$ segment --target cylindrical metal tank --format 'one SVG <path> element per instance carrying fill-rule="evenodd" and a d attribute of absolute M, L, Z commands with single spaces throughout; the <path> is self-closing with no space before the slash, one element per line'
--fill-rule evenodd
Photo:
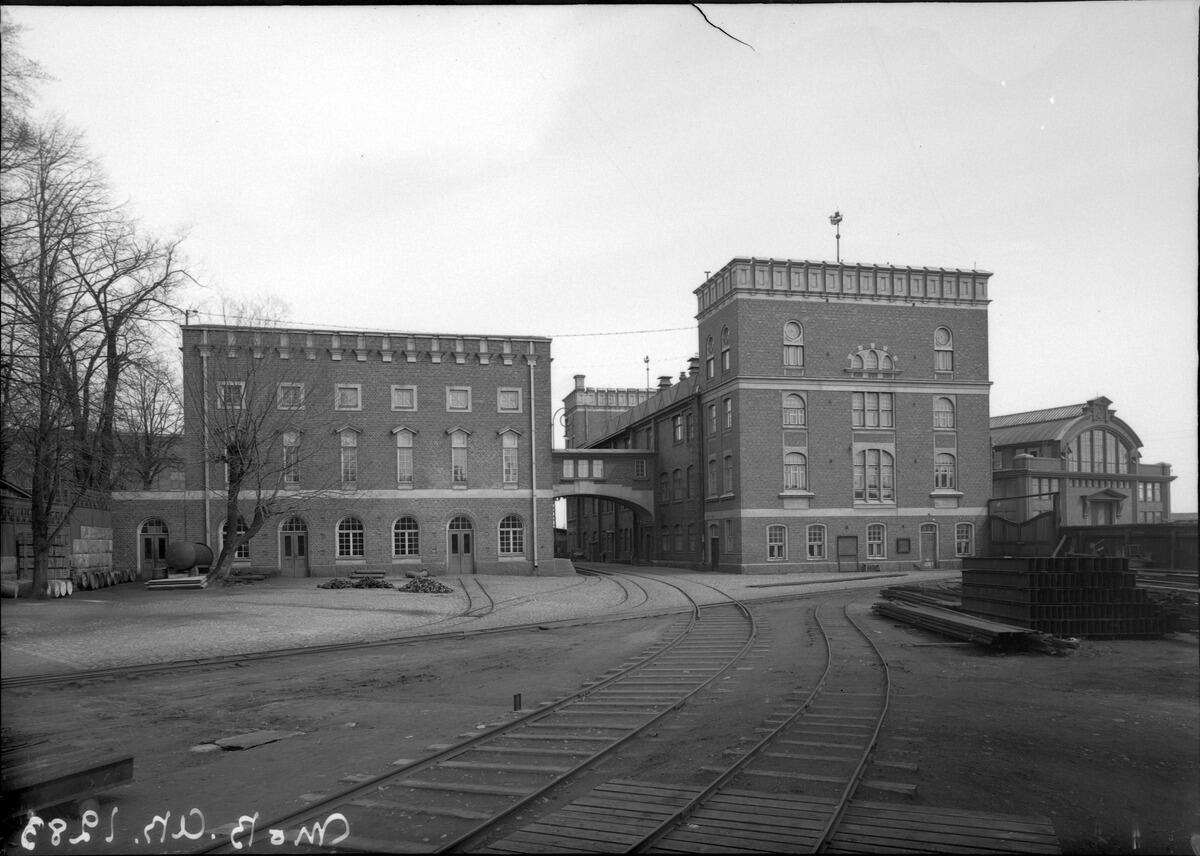
<path fill-rule="evenodd" d="M 197 542 L 184 542 L 174 541 L 167 544 L 165 557 L 169 571 L 174 572 L 186 571 L 198 567 L 211 567 L 213 560 L 212 550 L 205 544 Z"/>

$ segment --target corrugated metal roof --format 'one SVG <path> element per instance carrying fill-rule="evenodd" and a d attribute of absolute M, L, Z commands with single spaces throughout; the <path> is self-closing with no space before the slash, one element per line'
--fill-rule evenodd
<path fill-rule="evenodd" d="M 657 412 L 668 409 L 684 399 L 693 396 L 699 387 L 701 377 L 697 374 L 688 376 L 670 387 L 659 391 L 650 398 L 627 410 L 607 417 L 595 439 L 588 438 L 589 445 L 600 442 Z"/>
<path fill-rule="evenodd" d="M 1051 422 L 1063 422 L 1073 420 L 1086 412 L 1087 404 L 1082 403 L 1059 407 L 991 417 L 989 425 L 991 429 L 1007 428 L 1024 425 Z"/>
<path fill-rule="evenodd" d="M 1064 428 L 1079 418 L 1080 414 L 1076 413 L 1069 418 L 1051 421 L 1042 421 L 1026 424 L 1020 424 L 1005 428 L 992 428 L 990 433 L 992 447 L 1039 443 L 1043 441 L 1058 438 Z"/>

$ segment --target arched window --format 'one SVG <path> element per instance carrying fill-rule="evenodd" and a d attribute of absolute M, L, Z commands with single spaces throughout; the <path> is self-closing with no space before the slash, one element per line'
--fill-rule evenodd
<path fill-rule="evenodd" d="M 809 524 L 806 529 L 806 536 L 807 558 L 811 560 L 826 558 L 826 528 L 824 524 Z"/>
<path fill-rule="evenodd" d="M 524 543 L 524 527 L 522 518 L 517 515 L 508 515 L 501 520 L 499 527 L 499 554 L 504 555 L 514 555 L 523 554 L 525 550 Z"/>
<path fill-rule="evenodd" d="M 784 561 L 787 557 L 787 529 L 785 525 L 775 524 L 767 527 L 767 555 L 768 561 Z"/>
<path fill-rule="evenodd" d="M 806 426 L 806 403 L 802 395 L 794 393 L 784 395 L 783 408 L 783 425 L 788 426 Z"/>
<path fill-rule="evenodd" d="M 961 557 L 966 557 L 973 556 L 974 552 L 974 525 L 970 523 L 957 523 L 955 529 L 955 545 L 956 556 Z"/>
<path fill-rule="evenodd" d="M 348 517 L 339 521 L 336 528 L 337 558 L 356 558 L 365 556 L 364 543 L 364 528 L 362 523 L 358 518 Z"/>
<path fill-rule="evenodd" d="M 850 371 L 856 375 L 872 377 L 874 376 L 893 375 L 898 371 L 895 358 L 884 348 L 862 348 L 850 357 Z"/>
<path fill-rule="evenodd" d="M 722 372 L 730 370 L 730 344 L 728 327 L 723 327 L 721 335 L 721 356 Z"/>
<path fill-rule="evenodd" d="M 935 330 L 934 337 L 934 370 L 948 372 L 954 371 L 953 335 L 947 327 L 940 327 Z"/>
<path fill-rule="evenodd" d="M 1071 442 L 1069 456 L 1069 467 L 1070 471 L 1121 474 L 1127 474 L 1129 470 L 1130 447 L 1120 437 L 1109 431 L 1101 429 L 1091 429 L 1080 434 Z"/>
<path fill-rule="evenodd" d="M 419 556 L 419 526 L 415 518 L 405 516 L 397 520 L 393 527 L 393 555 L 397 557 L 404 557 Z"/>
<path fill-rule="evenodd" d="M 247 539 L 236 548 L 233 558 L 238 561 L 245 561 L 250 559 L 250 543 Z M 240 536 L 248 532 L 244 519 L 239 519 L 237 524 L 236 535 Z M 222 549 L 224 548 L 225 542 L 229 535 L 228 528 L 228 519 L 223 524 L 221 529 L 222 537 Z"/>
<path fill-rule="evenodd" d="M 413 455 L 414 437 L 413 432 L 407 429 L 396 429 L 395 434 L 396 456 L 396 472 L 397 484 L 410 487 L 414 481 L 414 460 Z"/>
<path fill-rule="evenodd" d="M 954 489 L 956 484 L 956 461 L 954 455 L 947 453 L 940 453 L 935 456 L 935 489 Z"/>
<path fill-rule="evenodd" d="M 941 397 L 936 397 L 933 403 L 933 427 L 946 429 L 955 427 L 955 407 L 953 402 L 949 398 Z"/>
<path fill-rule="evenodd" d="M 879 368 L 879 361 L 878 354 L 874 349 L 863 352 L 864 371 L 877 371 Z"/>
<path fill-rule="evenodd" d="M 886 557 L 886 525 L 875 523 L 867 526 L 866 532 L 867 556 L 871 558 L 881 559 Z"/>
<path fill-rule="evenodd" d="M 677 468 L 672 472 L 673 485 L 672 498 L 676 500 L 683 500 L 683 474 L 681 469 Z"/>
<path fill-rule="evenodd" d="M 875 503 L 879 502 L 890 503 L 895 501 L 894 474 L 894 457 L 888 452 L 881 449 L 864 449 L 855 453 L 853 479 L 854 501 L 859 502 Z"/>
<path fill-rule="evenodd" d="M 710 379 L 715 378 L 715 367 L 714 344 L 713 338 L 711 336 L 706 339 L 706 375 Z"/>
<path fill-rule="evenodd" d="M 805 455 L 795 452 L 791 452 L 784 455 L 784 490 L 807 490 L 807 463 Z"/>
<path fill-rule="evenodd" d="M 802 367 L 804 363 L 804 346 L 802 325 L 798 321 L 790 320 L 783 327 L 783 365 L 790 367 Z"/>

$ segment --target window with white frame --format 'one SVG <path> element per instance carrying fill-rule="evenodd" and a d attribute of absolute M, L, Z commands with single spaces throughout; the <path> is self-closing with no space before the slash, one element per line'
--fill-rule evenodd
<path fill-rule="evenodd" d="M 940 453 L 935 456 L 934 475 L 935 489 L 954 489 L 956 485 L 956 461 L 954 455 L 947 453 Z"/>
<path fill-rule="evenodd" d="M 359 558 L 365 556 L 364 526 L 358 518 L 348 517 L 339 521 L 336 528 L 337 558 Z"/>
<path fill-rule="evenodd" d="M 248 539 L 237 546 L 234 552 L 233 559 L 236 561 L 246 561 L 250 559 L 250 541 Z M 244 519 L 239 519 L 236 528 L 236 536 L 244 536 L 248 530 Z M 222 525 L 222 548 L 224 548 L 225 543 L 229 536 L 228 518 Z"/>
<path fill-rule="evenodd" d="M 723 399 L 724 419 L 724 425 L 725 429 L 731 429 L 733 426 L 733 405 L 731 396 Z"/>
<path fill-rule="evenodd" d="M 596 480 L 600 480 L 604 478 L 604 461 L 601 459 L 595 459 L 591 461 L 592 478 Z"/>
<path fill-rule="evenodd" d="M 245 383 L 237 381 L 218 382 L 216 387 L 217 399 L 217 407 L 222 410 L 229 411 L 237 411 L 243 409 L 245 394 Z"/>
<path fill-rule="evenodd" d="M 391 409 L 395 411 L 415 411 L 418 409 L 417 402 L 417 386 L 392 385 L 391 390 Z"/>
<path fill-rule="evenodd" d="M 784 396 L 783 403 L 783 425 L 788 426 L 797 426 L 802 427 L 806 425 L 806 402 L 801 394 L 789 393 Z"/>
<path fill-rule="evenodd" d="M 304 408 L 304 383 L 279 383 L 277 389 L 277 410 L 299 410 Z"/>
<path fill-rule="evenodd" d="M 396 458 L 396 478 L 399 485 L 411 486 L 414 482 L 414 433 L 407 429 L 400 429 L 395 432 Z"/>
<path fill-rule="evenodd" d="M 565 479 L 575 479 L 575 463 L 574 459 L 564 459 L 562 462 L 562 477 Z"/>
<path fill-rule="evenodd" d="M 707 378 L 711 379 L 715 377 L 715 362 L 713 338 L 709 336 L 706 342 L 706 372 Z"/>
<path fill-rule="evenodd" d="M 397 520 L 393 527 L 393 557 L 408 557 L 419 556 L 419 525 L 415 518 L 407 516 Z"/>
<path fill-rule="evenodd" d="M 853 471 L 853 489 L 855 502 L 879 503 L 891 503 L 895 501 L 894 471 L 894 457 L 889 452 L 881 449 L 862 449 L 855 453 Z"/>
<path fill-rule="evenodd" d="M 824 524 L 809 524 L 806 529 L 806 536 L 807 558 L 811 560 L 826 558 L 826 528 Z"/>
<path fill-rule="evenodd" d="M 934 370 L 941 372 L 950 372 L 954 370 L 953 334 L 947 327 L 938 327 L 934 333 Z"/>
<path fill-rule="evenodd" d="M 974 525 L 970 523 L 957 523 L 955 529 L 955 544 L 956 556 L 961 557 L 968 557 L 974 555 Z"/>
<path fill-rule="evenodd" d="M 467 485 L 467 469 L 468 435 L 464 430 L 454 430 L 451 435 L 451 459 L 452 485 Z"/>
<path fill-rule="evenodd" d="M 341 480 L 344 485 L 355 485 L 358 480 L 358 436 L 356 431 L 352 429 L 346 429 L 340 432 L 340 462 Z"/>
<path fill-rule="evenodd" d="M 471 388 L 465 387 L 446 387 L 446 410 L 452 412 L 467 412 L 471 411 Z"/>
<path fill-rule="evenodd" d="M 519 388 L 499 388 L 497 392 L 497 406 L 498 412 L 511 413 L 518 413 L 522 411 L 522 390 Z"/>
<path fill-rule="evenodd" d="M 730 342 L 729 329 L 726 327 L 722 329 L 721 338 L 721 367 L 723 372 L 730 370 Z"/>
<path fill-rule="evenodd" d="M 507 431 L 502 434 L 502 480 L 505 485 L 511 485 L 515 486 L 518 482 L 518 435 L 512 431 Z"/>
<path fill-rule="evenodd" d="M 802 325 L 798 321 L 790 320 L 783 327 L 783 364 L 787 367 L 804 367 L 804 346 Z"/>
<path fill-rule="evenodd" d="M 866 531 L 866 538 L 867 554 L 868 558 L 881 559 L 886 557 L 886 527 L 884 524 L 874 523 L 868 525 Z"/>
<path fill-rule="evenodd" d="M 872 348 L 868 348 L 860 350 L 851 356 L 850 369 L 852 374 L 856 376 L 869 376 L 885 374 L 894 374 L 896 370 L 895 358 L 884 349 Z"/>
<path fill-rule="evenodd" d="M 774 524 L 767 527 L 767 555 L 768 561 L 782 561 L 786 560 L 786 538 L 787 530 L 785 525 Z"/>
<path fill-rule="evenodd" d="M 853 392 L 852 397 L 852 426 L 858 428 L 894 428 L 893 403 L 893 393 L 863 392 Z"/>
<path fill-rule="evenodd" d="M 807 461 L 804 454 L 796 452 L 785 453 L 783 464 L 784 490 L 808 490 Z"/>
<path fill-rule="evenodd" d="M 282 435 L 283 453 L 283 484 L 288 485 L 295 485 L 300 483 L 300 440 L 298 432 L 286 432 Z"/>
<path fill-rule="evenodd" d="M 683 443 L 684 437 L 683 418 L 681 414 L 678 414 L 672 417 L 672 429 L 673 441 L 676 443 Z"/>
<path fill-rule="evenodd" d="M 936 397 L 933 403 L 933 428 L 950 429 L 955 427 L 955 408 L 954 403 L 951 399 L 944 397 Z"/>
<path fill-rule="evenodd" d="M 335 410 L 344 411 L 357 411 L 362 410 L 361 384 L 337 384 L 334 391 L 335 399 Z"/>
<path fill-rule="evenodd" d="M 517 515 L 508 515 L 500 521 L 499 532 L 499 554 L 504 555 L 514 555 L 523 554 L 525 550 L 524 543 L 524 527 L 522 518 Z"/>

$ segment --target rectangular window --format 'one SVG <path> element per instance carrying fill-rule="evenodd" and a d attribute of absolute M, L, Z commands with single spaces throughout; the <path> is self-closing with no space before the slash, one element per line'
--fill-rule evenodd
<path fill-rule="evenodd" d="M 880 559 L 885 558 L 886 530 L 882 524 L 872 524 L 867 527 L 867 554 L 868 558 Z"/>
<path fill-rule="evenodd" d="M 592 479 L 604 479 L 604 465 L 603 460 L 597 459 L 591 461 L 592 471 Z"/>
<path fill-rule="evenodd" d="M 586 460 L 579 460 L 577 463 L 577 474 L 580 479 L 586 479 L 590 478 L 590 471 L 589 462 Z"/>
<path fill-rule="evenodd" d="M 684 437 L 683 428 L 683 422 L 682 415 L 675 415 L 672 419 L 672 425 L 673 439 L 675 443 L 679 443 L 683 441 Z"/>
<path fill-rule="evenodd" d="M 960 523 L 956 525 L 955 536 L 956 548 L 956 556 L 963 557 L 968 557 L 973 555 L 974 549 L 973 525 L 969 523 Z"/>
<path fill-rule="evenodd" d="M 852 426 L 862 428 L 894 428 L 893 405 L 893 393 L 852 393 Z"/>
<path fill-rule="evenodd" d="M 346 432 L 342 435 L 341 446 L 341 479 L 344 484 L 351 485 L 357 483 L 358 466 L 357 451 L 357 437 L 351 432 Z"/>
<path fill-rule="evenodd" d="M 726 398 L 723 400 L 724 414 L 724 425 L 725 429 L 731 429 L 733 425 L 733 407 L 731 398 Z"/>
<path fill-rule="evenodd" d="M 507 485 L 516 485 L 518 481 L 518 438 L 516 434 L 510 433 L 504 433 L 502 443 L 502 473 L 503 483 Z"/>
<path fill-rule="evenodd" d="M 709 419 L 709 426 L 710 434 L 716 434 L 718 427 L 717 406 L 715 403 L 708 405 Z"/>
<path fill-rule="evenodd" d="M 414 478 L 413 455 L 413 435 L 404 429 L 396 434 L 397 476 L 397 483 L 401 485 L 412 485 Z"/>
<path fill-rule="evenodd" d="M 286 485 L 294 485 L 299 484 L 300 480 L 299 463 L 299 455 L 300 449 L 298 443 L 293 442 L 289 443 L 285 441 L 284 450 L 284 467 L 283 480 Z"/>
<path fill-rule="evenodd" d="M 279 383 L 277 390 L 277 409 L 284 410 L 298 410 L 304 408 L 304 385 L 300 383 Z"/>
<path fill-rule="evenodd" d="M 824 559 L 826 555 L 825 536 L 825 526 L 821 524 L 808 525 L 806 534 L 807 550 L 807 555 L 809 559 Z"/>
<path fill-rule="evenodd" d="M 646 460 L 634 460 L 634 478 L 646 478 Z"/>
<path fill-rule="evenodd" d="M 498 412 L 511 413 L 518 413 L 522 411 L 522 390 L 518 388 L 499 388 L 497 398 L 497 404 Z"/>
<path fill-rule="evenodd" d="M 417 390 L 415 386 L 394 386 L 391 387 L 391 409 L 397 411 L 417 411 Z"/>
<path fill-rule="evenodd" d="M 244 406 L 244 382 L 221 382 L 216 387 L 218 408 L 225 410 L 241 410 Z"/>
<path fill-rule="evenodd" d="M 575 461 L 572 459 L 564 459 L 562 463 L 563 467 L 562 472 L 562 477 L 565 479 L 575 479 Z M 644 462 L 642 462 L 644 468 Z"/>
<path fill-rule="evenodd" d="M 709 496 L 714 496 L 718 494 L 717 468 L 716 458 L 708 460 L 708 483 L 707 488 Z"/>
<path fill-rule="evenodd" d="M 731 519 L 725 519 L 725 552 L 733 552 L 735 548 L 735 534 L 734 521 Z"/>
<path fill-rule="evenodd" d="M 767 557 L 769 561 L 781 561 L 786 559 L 786 528 L 781 525 L 772 525 L 767 528 Z"/>
<path fill-rule="evenodd" d="M 723 493 L 730 494 L 734 492 L 733 471 L 733 457 L 728 455 L 724 457 L 723 480 Z"/>
<path fill-rule="evenodd" d="M 453 412 L 467 412 L 471 411 L 471 391 L 470 387 L 446 387 L 446 410 Z"/>
<path fill-rule="evenodd" d="M 356 411 L 361 410 L 361 384 L 336 384 L 335 389 L 335 410 L 344 411 Z"/>
<path fill-rule="evenodd" d="M 803 345 L 784 345 L 784 365 L 790 367 L 802 367 L 804 364 L 804 350 Z"/>
<path fill-rule="evenodd" d="M 467 435 L 461 431 L 456 431 L 452 435 L 451 444 L 452 484 L 457 485 L 467 485 Z"/>

